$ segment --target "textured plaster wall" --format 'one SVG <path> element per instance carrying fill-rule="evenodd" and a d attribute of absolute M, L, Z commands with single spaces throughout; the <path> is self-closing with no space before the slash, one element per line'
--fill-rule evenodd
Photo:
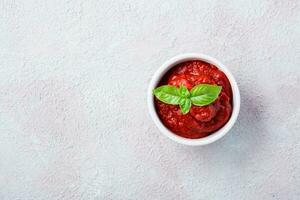
<path fill-rule="evenodd" d="M 147 0 L 114 1 L 108 0 L 80 0 L 76 1 L 56 0 L 0 0 L 0 200 L 35 199 L 133 199 L 236 200 L 251 200 L 255 199 L 272 200 L 300 200 L 300 20 L 300 2 L 296 0 L 265 0 L 229 1 L 205 0 L 201 1 Z M 146 105 L 146 87 L 153 73 L 166 59 L 183 52 L 202 52 L 218 58 L 232 70 L 240 86 L 242 101 L 240 116 L 237 123 L 229 134 L 217 142 L 208 146 L 195 148 L 179 145 L 162 136 L 149 117 Z"/>

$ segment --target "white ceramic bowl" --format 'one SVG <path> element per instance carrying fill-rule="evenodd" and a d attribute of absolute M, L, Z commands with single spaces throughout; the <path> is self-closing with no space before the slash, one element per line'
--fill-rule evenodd
<path fill-rule="evenodd" d="M 187 145 L 196 146 L 209 144 L 219 139 L 225 135 L 232 127 L 236 121 L 239 113 L 240 107 L 240 95 L 239 91 L 238 86 L 233 76 L 227 67 L 226 67 L 220 62 L 214 58 L 207 55 L 201 54 L 190 53 L 186 54 L 181 54 L 172 58 L 164 63 L 156 72 L 153 76 L 148 89 L 148 96 L 147 98 L 149 111 L 152 118 L 154 122 L 161 132 L 169 138 L 179 143 Z M 161 121 L 156 111 L 154 101 L 154 97 L 152 92 L 154 88 L 156 88 L 161 79 L 165 74 L 165 73 L 178 64 L 190 60 L 200 60 L 214 65 L 224 72 L 228 79 L 231 85 L 233 94 L 233 108 L 231 116 L 228 122 L 220 129 L 213 133 L 208 136 L 202 138 L 196 139 L 191 139 L 182 137 L 177 135 L 168 129 Z"/>

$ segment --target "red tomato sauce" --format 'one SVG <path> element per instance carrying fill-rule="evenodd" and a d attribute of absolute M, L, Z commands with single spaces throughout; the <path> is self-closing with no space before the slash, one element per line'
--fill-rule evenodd
<path fill-rule="evenodd" d="M 224 126 L 231 116 L 232 110 L 232 91 L 230 83 L 225 74 L 213 65 L 202 61 L 194 60 L 184 62 L 177 65 L 168 71 L 163 77 L 158 86 L 163 85 L 173 85 L 179 87 L 182 83 L 190 90 L 195 86 L 202 83 L 211 84 L 222 86 L 222 90 L 217 100 L 209 105 L 201 107 L 192 105 L 192 106 L 188 114 L 184 115 L 181 112 L 179 106 L 166 104 L 155 98 L 155 103 L 157 112 L 163 124 L 173 132 L 182 137 L 195 139 L 207 136 Z"/>

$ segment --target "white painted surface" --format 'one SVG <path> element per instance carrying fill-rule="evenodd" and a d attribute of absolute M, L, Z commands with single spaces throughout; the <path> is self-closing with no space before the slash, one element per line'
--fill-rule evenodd
<path fill-rule="evenodd" d="M 0 0 L 0 199 L 183 199 L 187 200 L 200 199 L 229 199 L 267 199 L 296 200 L 300 198 L 300 27 L 300 6 L 298 0 L 196 1 L 149 1 L 145 0 L 117 1 L 106 0 L 98 1 L 75 1 L 53 0 L 44 1 L 24 0 Z M 183 52 L 202 52 L 216 57 L 232 70 L 240 86 L 242 102 L 240 116 L 232 131 L 219 141 L 208 146 L 194 148 L 177 144 L 160 134 L 148 115 L 146 100 L 146 90 L 152 74 L 168 58 Z"/>

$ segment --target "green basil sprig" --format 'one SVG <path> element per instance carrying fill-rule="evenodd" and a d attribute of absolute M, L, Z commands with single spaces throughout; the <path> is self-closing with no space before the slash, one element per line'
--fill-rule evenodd
<path fill-rule="evenodd" d="M 193 87 L 190 92 L 184 85 L 182 85 L 178 88 L 174 86 L 170 85 L 165 85 L 158 87 L 153 90 L 153 94 L 157 97 L 156 98 L 163 102 L 167 104 L 175 105 L 179 105 L 180 109 L 183 114 L 187 114 L 191 108 L 192 104 L 196 106 L 205 106 L 210 104 L 214 102 L 218 97 L 222 89 L 222 87 L 221 86 L 206 84 L 200 84 Z"/>

